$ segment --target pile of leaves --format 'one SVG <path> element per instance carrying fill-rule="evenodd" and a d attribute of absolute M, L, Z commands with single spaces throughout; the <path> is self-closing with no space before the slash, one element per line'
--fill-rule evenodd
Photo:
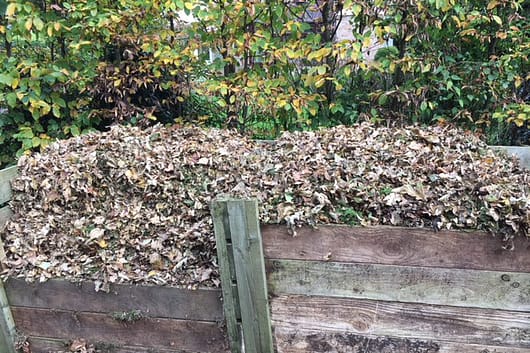
<path fill-rule="evenodd" d="M 286 133 L 275 142 L 257 142 L 225 130 L 156 126 L 144 130 L 117 126 L 104 133 L 86 135 L 55 143 L 43 153 L 22 157 L 19 162 L 20 176 L 12 183 L 14 194 L 11 204 L 15 214 L 3 234 L 7 256 L 5 276 L 23 277 L 31 281 L 43 281 L 54 276 L 75 280 L 91 279 L 96 281 L 97 289 L 105 289 L 110 282 L 188 286 L 219 286 L 214 237 L 209 205 L 216 197 L 257 197 L 260 207 L 260 218 L 263 223 L 286 223 L 294 233 L 298 226 L 337 223 L 372 225 L 382 224 L 440 229 L 477 229 L 489 231 L 508 241 L 516 235 L 528 236 L 530 221 L 530 172 L 520 167 L 517 161 L 498 155 L 473 135 L 448 127 L 376 128 L 368 123 L 351 128 L 339 127 L 321 131 Z"/>

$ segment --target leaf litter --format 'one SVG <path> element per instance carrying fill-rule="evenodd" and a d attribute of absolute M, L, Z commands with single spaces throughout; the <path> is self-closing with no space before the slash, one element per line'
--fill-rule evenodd
<path fill-rule="evenodd" d="M 339 127 L 313 132 L 285 133 L 275 142 L 258 142 L 227 130 L 156 126 L 146 129 L 116 126 L 107 132 L 90 134 L 55 143 L 41 153 L 21 157 L 18 164 L 19 176 L 12 182 L 13 198 L 10 205 L 15 213 L 3 233 L 7 258 L 2 276 L 24 278 L 29 281 L 41 281 L 59 277 L 74 281 L 94 280 L 97 290 L 108 290 L 109 283 L 138 283 L 187 287 L 220 286 L 213 229 L 209 206 L 216 197 L 254 197 L 258 199 L 261 223 L 286 223 L 294 236 L 298 226 L 334 223 L 369 225 L 388 225 L 442 229 L 476 229 L 490 232 L 509 242 L 515 235 L 528 236 L 530 220 L 529 171 L 520 166 L 517 160 L 501 156 L 471 134 L 448 126 L 395 128 L 377 127 L 364 123 L 351 128 Z"/>

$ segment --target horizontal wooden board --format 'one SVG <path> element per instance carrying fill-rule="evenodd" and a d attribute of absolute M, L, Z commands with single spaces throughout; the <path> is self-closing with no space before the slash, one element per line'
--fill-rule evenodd
<path fill-rule="evenodd" d="M 376 336 L 385 336 L 437 342 L 442 341 L 530 348 L 530 312 L 525 313 L 509 311 L 412 304 L 340 298 L 297 296 L 279 296 L 271 300 L 273 325 L 291 328 L 294 333 L 298 329 L 326 332 L 346 332 L 359 335 L 368 334 Z"/>
<path fill-rule="evenodd" d="M 12 306 L 43 308 L 105 313 L 122 311 L 139 310 L 146 315 L 152 317 L 199 320 L 216 322 L 222 320 L 223 316 L 220 290 L 210 289 L 189 290 L 176 288 L 155 286 L 111 285 L 110 293 L 100 292 L 95 292 L 93 282 L 72 283 L 61 280 L 52 280 L 42 283 L 28 283 L 19 279 L 9 279 L 5 285 L 9 301 Z"/>
<path fill-rule="evenodd" d="M 502 272 L 398 266 L 367 264 L 356 264 L 314 261 L 284 260 L 267 260 L 269 292 L 274 295 L 289 294 L 314 295 L 417 303 L 523 311 L 530 311 L 530 273 Z"/>
<path fill-rule="evenodd" d="M 0 170 L 0 206 L 10 200 L 12 195 L 10 181 L 16 176 L 17 172 L 17 166 L 13 166 Z"/>
<path fill-rule="evenodd" d="M 145 318 L 132 322 L 124 322 L 114 319 L 110 315 L 95 313 L 84 313 L 69 311 L 37 309 L 33 308 L 11 307 L 17 328 L 25 335 L 62 339 L 83 338 L 91 342 L 105 342 L 109 344 L 171 349 L 178 349 L 188 352 L 226 352 L 226 344 L 223 333 L 218 324 L 209 322 L 190 321 L 156 318 Z"/>
<path fill-rule="evenodd" d="M 434 231 L 427 229 L 378 226 L 379 227 L 319 226 L 317 230 L 306 226 L 298 229 L 296 238 L 289 234 L 286 226 L 268 225 L 262 227 L 265 257 L 272 259 L 315 260 L 329 260 L 339 262 L 366 263 L 412 266 L 494 270 L 502 271 L 525 272 L 530 269 L 530 238 L 518 237 L 515 241 L 514 251 L 503 250 L 501 240 L 486 233 L 472 232 Z"/>
<path fill-rule="evenodd" d="M 275 328 L 275 335 L 278 353 L 325 353 L 333 352 L 392 353 L 530 353 L 529 348 L 523 348 L 469 344 L 443 341 L 436 342 L 394 337 L 380 337 L 368 334 L 361 335 L 345 332 L 325 332 L 301 329 L 293 330 L 294 329 L 279 326 Z"/>
<path fill-rule="evenodd" d="M 166 349 L 158 348 L 156 349 L 148 347 L 138 347 L 123 345 L 118 345 L 99 341 L 95 342 L 89 342 L 85 340 L 87 347 L 91 345 L 100 352 L 105 353 L 188 353 L 177 348 L 171 349 Z M 31 349 L 31 353 L 54 353 L 58 352 L 71 353 L 70 348 L 74 339 L 80 342 L 80 338 L 77 338 L 65 340 L 61 340 L 38 337 L 28 337 L 28 341 Z"/>

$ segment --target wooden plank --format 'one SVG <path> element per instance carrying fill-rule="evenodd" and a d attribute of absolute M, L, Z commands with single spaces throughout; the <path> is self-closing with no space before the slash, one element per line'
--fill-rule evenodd
<path fill-rule="evenodd" d="M 257 200 L 229 200 L 226 201 L 233 251 L 241 316 L 244 345 L 246 353 L 274 353 L 268 300 L 268 296 L 258 211 Z"/>
<path fill-rule="evenodd" d="M 12 307 L 13 315 L 18 329 L 26 335 L 62 339 L 71 339 L 80 337 L 92 342 L 106 342 L 111 344 L 157 348 L 178 349 L 185 351 L 214 352 L 226 352 L 223 332 L 217 324 L 209 322 L 191 321 L 155 318 L 145 318 L 132 322 L 124 322 L 116 320 L 109 315 L 94 313 L 28 308 Z"/>
<path fill-rule="evenodd" d="M 6 292 L 3 284 L 0 280 L 0 352 L 15 353 L 14 344 L 15 327 Z M 11 190 L 10 181 L 16 174 L 16 167 L 7 168 L 0 171 L 0 206 L 11 199 Z M 0 208 L 0 233 L 3 229 L 7 221 L 13 214 L 8 206 Z M 3 241 L 0 236 L 0 263 L 3 270 L 4 266 L 4 262 L 6 258 Z"/>
<path fill-rule="evenodd" d="M 15 325 L 3 283 L 0 280 L 0 347 L 0 352 L 4 353 L 15 353 L 14 345 L 15 329 Z"/>
<path fill-rule="evenodd" d="M 12 217 L 13 213 L 9 207 L 7 206 L 0 208 L 0 231 L 2 231 L 4 227 L 8 220 L 9 219 Z"/>
<path fill-rule="evenodd" d="M 11 210 L 8 206 L 7 206 L 0 208 L 0 235 L 3 230 L 8 220 L 12 215 L 13 214 Z M 6 259 L 6 257 L 3 240 L 1 236 L 0 237 L 0 265 L 3 270 L 5 266 L 4 263 Z"/>
<path fill-rule="evenodd" d="M 269 287 L 272 295 L 288 294 L 317 295 L 325 296 L 380 300 L 455 306 L 500 309 L 518 311 L 530 311 L 530 273 L 483 271 L 382 265 L 290 260 L 267 260 L 269 272 Z"/>
<path fill-rule="evenodd" d="M 10 309 L 4 284 L 0 280 L 0 306 L 1 310 L 0 317 L 0 352 L 13 353 L 15 352 L 14 345 L 14 340 L 15 328 L 13 318 Z M 11 198 L 11 191 L 10 184 L 2 181 L 4 177 L 5 179 L 13 170 L 8 168 L 7 171 L 5 170 L 0 171 L 0 205 Z M 12 215 L 11 209 L 7 206 L 0 208 L 0 232 L 2 232 L 8 220 Z M 6 259 L 6 255 L 5 253 L 3 240 L 0 236 L 0 267 L 4 270 L 4 263 Z"/>
<path fill-rule="evenodd" d="M 93 282 L 72 283 L 61 280 L 52 280 L 42 283 L 28 283 L 20 279 L 10 279 L 5 284 L 9 302 L 14 306 L 95 312 L 104 313 L 123 311 L 138 310 L 151 317 L 198 320 L 215 322 L 223 320 L 220 290 L 207 289 L 189 290 L 169 287 L 151 286 L 121 285 L 115 284 L 111 285 L 109 293 L 101 292 L 95 292 Z"/>
<path fill-rule="evenodd" d="M 316 260 L 329 260 L 337 262 L 372 263 L 394 265 L 453 268 L 524 272 L 530 270 L 530 239 L 521 237 L 515 238 L 515 247 L 513 251 L 503 250 L 501 240 L 488 234 L 476 232 L 471 233 L 447 231 L 434 232 L 428 229 L 393 227 L 380 226 L 376 227 L 320 226 L 316 229 L 305 227 L 297 229 L 297 237 L 291 236 L 285 226 L 270 225 L 262 227 L 265 257 L 273 259 Z"/>
<path fill-rule="evenodd" d="M 477 309 L 401 303 L 339 298 L 298 296 L 279 296 L 271 300 L 273 325 L 291 328 L 293 332 L 299 329 L 327 332 L 346 332 L 360 335 L 367 334 L 378 336 L 396 337 L 435 342 L 446 341 L 477 344 L 509 346 L 524 348 L 530 348 L 530 313 L 485 309 Z"/>
<path fill-rule="evenodd" d="M 530 353 L 529 348 L 523 348 L 469 344 L 443 341 L 434 342 L 403 338 L 393 337 L 380 337 L 368 334 L 361 335 L 345 332 L 323 332 L 311 330 L 299 329 L 295 330 L 281 326 L 275 328 L 275 335 L 278 353 L 301 353 L 346 352 L 379 353 L 387 352 L 391 353 Z"/>
<path fill-rule="evenodd" d="M 240 322 L 241 316 L 237 291 L 235 284 L 235 268 L 233 264 L 233 254 L 226 240 L 231 238 L 228 217 L 227 204 L 223 202 L 214 201 L 211 208 L 216 242 L 217 255 L 220 271 L 220 275 L 223 297 L 223 306 L 228 334 L 232 353 L 238 353 L 242 351 L 242 342 Z"/>
<path fill-rule="evenodd" d="M 118 345 L 111 343 L 98 341 L 96 342 L 86 342 L 87 346 L 92 345 L 97 350 L 102 353 L 184 353 L 186 352 L 177 348 L 168 349 L 158 348 L 156 349 L 148 347 L 138 347 L 123 345 Z M 71 353 L 70 347 L 72 343 L 73 339 L 61 340 L 38 337 L 28 337 L 28 341 L 31 349 L 31 353 Z M 73 338 L 78 340 L 81 338 Z"/>
<path fill-rule="evenodd" d="M 12 192 L 10 182 L 17 174 L 17 166 L 13 166 L 0 170 L 0 206 L 10 200 L 12 196 Z"/>

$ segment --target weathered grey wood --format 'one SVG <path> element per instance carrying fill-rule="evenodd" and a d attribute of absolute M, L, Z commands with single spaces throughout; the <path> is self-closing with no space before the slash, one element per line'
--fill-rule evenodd
<path fill-rule="evenodd" d="M 230 227 L 228 219 L 227 202 L 222 202 L 214 201 L 211 206 L 216 243 L 217 255 L 220 272 L 221 284 L 223 296 L 223 306 L 228 334 L 232 353 L 239 353 L 242 349 L 242 339 L 241 335 L 239 299 L 237 293 L 237 289 L 235 285 L 235 267 L 233 267 L 233 254 L 227 243 L 227 239 L 230 239 Z"/>
<path fill-rule="evenodd" d="M 93 313 L 13 307 L 13 314 L 18 329 L 26 335 L 59 339 L 83 338 L 92 342 L 106 342 L 110 344 L 145 347 L 156 349 L 168 349 L 177 348 L 184 351 L 201 352 L 226 352 L 226 344 L 223 332 L 216 323 L 196 321 L 155 318 L 143 318 L 137 321 L 129 322 L 123 322 L 115 319 L 110 314 Z"/>
<path fill-rule="evenodd" d="M 93 282 L 72 283 L 62 280 L 52 280 L 42 283 L 28 283 L 20 279 L 10 279 L 5 284 L 7 295 L 11 306 L 17 306 L 65 310 L 84 311 L 106 313 L 116 311 L 123 311 L 138 310 L 152 317 L 196 320 L 216 322 L 221 321 L 223 317 L 220 291 L 215 289 L 207 289 L 189 290 L 169 287 L 153 286 L 120 285 L 116 284 L 111 285 L 109 293 L 101 292 L 95 292 Z"/>
<path fill-rule="evenodd" d="M 2 281 L 0 281 L 0 310 L 1 308 L 0 317 L 0 352 L 11 353 L 15 353 L 14 345 L 15 329 L 15 325 L 9 304 Z"/>
<path fill-rule="evenodd" d="M 273 325 L 291 328 L 293 332 L 300 328 L 305 330 L 337 332 L 344 331 L 352 334 L 396 337 L 435 342 L 446 341 L 454 342 L 530 348 L 530 312 L 525 313 L 510 311 L 401 303 L 341 298 L 302 296 L 282 296 L 271 299 Z"/>
<path fill-rule="evenodd" d="M 530 273 L 484 271 L 383 265 L 289 260 L 268 260 L 270 292 L 275 295 L 286 294 L 318 295 L 327 296 L 444 305 L 511 310 L 516 311 L 530 311 Z"/>
<path fill-rule="evenodd" d="M 226 200 L 234 258 L 241 315 L 244 345 L 246 353 L 270 353 L 274 352 L 272 337 L 265 270 L 257 204 L 257 200 Z"/>
<path fill-rule="evenodd" d="M 486 233 L 442 231 L 438 232 L 428 229 L 378 226 L 379 227 L 319 226 L 317 230 L 307 226 L 297 229 L 297 237 L 292 237 L 284 225 L 268 225 L 262 227 L 265 257 L 274 259 L 315 260 L 329 260 L 337 262 L 372 263 L 394 265 L 472 269 L 524 272 L 530 269 L 530 238 L 516 237 L 513 251 L 503 250 L 501 240 Z"/>
<path fill-rule="evenodd" d="M 295 330 L 288 327 L 277 326 L 275 329 L 275 335 L 278 353 L 322 353 L 334 352 L 391 353 L 529 353 L 529 349 L 525 348 L 509 347 L 449 342 L 441 340 L 436 342 L 394 337 L 380 337 L 369 334 L 357 334 L 345 332 L 324 332 L 299 328 Z"/>
<path fill-rule="evenodd" d="M 519 159 L 521 166 L 526 167 L 524 168 L 530 169 L 530 146 L 489 146 L 493 149 L 499 151 L 503 151 L 506 155 L 515 157 Z"/>
<path fill-rule="evenodd" d="M 0 282 L 0 307 L 1 311 L 0 320 L 0 352 L 15 353 L 14 342 L 15 326 L 4 286 L 1 280 Z M 10 181 L 16 174 L 16 167 L 12 167 L 0 171 L 0 206 L 11 199 L 11 190 Z M 3 230 L 7 220 L 13 215 L 9 207 L 5 206 L 0 208 L 0 232 Z M 1 267 L 4 268 L 3 264 L 6 258 L 3 241 L 0 236 L 0 259 Z"/>
<path fill-rule="evenodd" d="M 15 353 L 14 346 L 14 341 L 15 327 L 4 285 L 0 280 L 0 306 L 1 310 L 0 314 L 0 352 Z M 7 179 L 7 178 L 14 168 L 0 171 L 0 205 L 11 197 L 11 191 L 9 183 L 4 182 L 3 178 Z M 13 215 L 9 207 L 5 206 L 5 207 L 0 208 L 0 232 L 3 230 L 7 220 Z M 0 236 L 0 266 L 4 268 L 3 264 L 6 258 L 3 241 Z M 2 201 L 4 197 L 6 200 Z"/>
<path fill-rule="evenodd" d="M 0 208 L 0 263 L 3 270 L 4 266 L 4 262 L 6 258 L 6 257 L 3 240 L 1 236 L 1 232 L 2 232 L 8 220 L 12 215 L 13 214 L 11 210 L 8 206 L 7 206 Z"/>
<path fill-rule="evenodd" d="M 13 214 L 11 210 L 8 206 L 6 206 L 0 208 L 0 231 L 2 231 L 4 227 L 8 220 L 9 219 L 11 218 Z"/>
<path fill-rule="evenodd" d="M 190 353 L 189 351 L 185 351 L 174 347 L 170 349 L 142 347 L 138 347 L 125 345 L 116 345 L 116 344 L 98 341 L 86 342 L 87 346 L 92 345 L 100 352 L 105 353 Z M 70 352 L 70 348 L 72 341 L 71 339 L 66 339 L 62 340 L 37 337 L 28 337 L 29 345 L 30 343 L 31 353 L 42 353 L 65 352 Z M 73 338 L 77 340 L 81 338 Z"/>
<path fill-rule="evenodd" d="M 0 206 L 7 202 L 11 199 L 12 193 L 10 182 L 17 174 L 17 166 L 13 166 L 0 170 Z"/>

